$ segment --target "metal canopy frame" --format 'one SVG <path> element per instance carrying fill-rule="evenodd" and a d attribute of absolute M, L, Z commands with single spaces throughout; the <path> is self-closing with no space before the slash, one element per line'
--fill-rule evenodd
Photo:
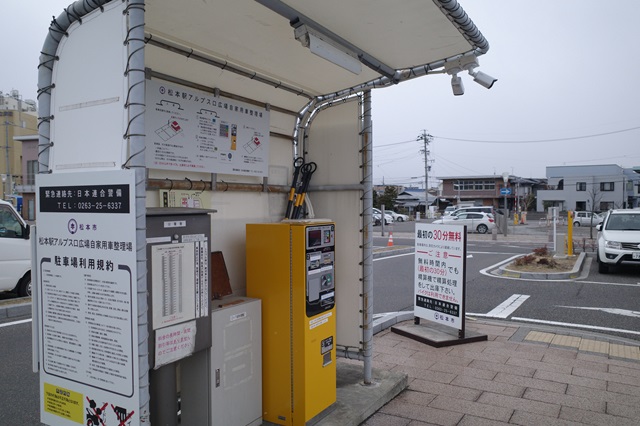
<path fill-rule="evenodd" d="M 306 135 L 315 114 L 333 103 L 358 97 L 363 99 L 363 115 L 362 150 L 366 168 L 362 188 L 365 200 L 363 253 L 365 270 L 363 288 L 365 299 L 372 301 L 371 254 L 372 241 L 370 204 L 372 185 L 370 172 L 371 146 L 370 91 L 433 73 L 442 73 L 446 63 L 468 55 L 479 56 L 488 52 L 489 44 L 456 0 L 397 0 L 391 5 L 361 0 L 325 0 L 318 2 L 303 0 L 231 0 L 227 1 L 199 0 L 111 0 L 127 2 L 130 27 L 127 37 L 130 63 L 128 108 L 131 125 L 127 136 L 133 153 L 129 166 L 136 169 L 136 203 L 145 206 L 144 119 L 144 77 L 147 54 L 158 56 L 160 51 L 169 51 L 186 61 L 198 61 L 218 69 L 215 78 L 208 76 L 180 75 L 181 67 L 167 64 L 167 69 L 154 69 L 203 87 L 232 87 L 236 96 L 254 99 L 284 111 L 297 111 L 297 120 L 292 132 L 294 146 L 299 146 L 301 134 Z M 77 0 L 52 22 L 40 56 L 39 91 L 39 149 L 40 173 L 49 173 L 50 123 L 54 116 L 51 110 L 52 71 L 58 45 L 65 36 L 68 28 L 96 9 L 103 9 L 109 0 Z M 359 61 L 367 67 L 356 75 L 312 54 L 295 39 L 294 26 L 307 25 L 327 35 L 356 54 Z M 371 380 L 372 305 L 365 306 L 364 349 L 357 356 L 365 361 L 365 383 Z M 137 221 L 139 246 L 144 246 L 144 214 Z M 148 391 L 141 376 L 141 404 L 148 405 Z M 146 276 L 138 275 L 139 288 L 144 288 Z M 146 266 L 143 256 L 138 259 L 140 265 Z M 238 85 L 238 77 L 248 83 Z M 147 342 L 138 342 L 142 348 Z"/>

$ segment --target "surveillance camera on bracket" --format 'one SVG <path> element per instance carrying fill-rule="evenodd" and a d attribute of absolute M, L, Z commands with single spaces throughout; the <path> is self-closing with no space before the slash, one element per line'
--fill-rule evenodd
<path fill-rule="evenodd" d="M 453 74 L 451 80 L 451 84 L 453 93 L 455 96 L 459 96 L 464 94 L 464 86 L 462 80 L 457 74 Z"/>
<path fill-rule="evenodd" d="M 463 71 L 468 71 L 469 74 L 474 77 L 474 81 L 479 84 L 488 89 L 490 89 L 497 80 L 489 75 L 475 69 L 479 66 L 478 60 L 476 56 L 472 54 L 466 54 L 446 61 L 444 65 L 444 71 L 448 74 L 453 76 L 451 82 L 453 91 L 456 96 L 464 94 L 464 87 L 460 78 L 457 74 Z"/>
<path fill-rule="evenodd" d="M 486 88 L 490 89 L 497 80 L 489 75 L 484 73 L 480 71 L 475 71 L 474 69 L 470 69 L 468 73 L 474 77 L 474 81 Z"/>

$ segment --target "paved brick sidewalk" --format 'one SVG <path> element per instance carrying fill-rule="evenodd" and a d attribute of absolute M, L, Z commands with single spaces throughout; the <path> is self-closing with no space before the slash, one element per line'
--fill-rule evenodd
<path fill-rule="evenodd" d="M 488 341 L 441 348 L 434 348 L 386 330 L 374 335 L 374 368 L 404 372 L 409 376 L 409 387 L 369 418 L 363 426 L 419 426 L 432 425 L 478 426 L 501 425 L 640 425 L 640 359 L 639 342 L 625 340 L 611 341 L 610 336 L 577 336 L 564 330 L 551 330 L 509 323 L 503 324 L 486 321 L 467 321 L 467 329 L 488 335 Z"/>

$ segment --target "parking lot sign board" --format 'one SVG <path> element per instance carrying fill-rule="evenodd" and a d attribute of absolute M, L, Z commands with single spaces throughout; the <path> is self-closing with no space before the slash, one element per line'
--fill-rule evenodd
<path fill-rule="evenodd" d="M 135 174 L 130 170 L 111 171 L 43 174 L 37 176 L 38 225 L 37 230 L 37 298 L 39 345 L 41 422 L 53 426 L 84 424 L 98 425 L 139 424 L 139 394 L 136 273 Z"/>
<path fill-rule="evenodd" d="M 458 225 L 440 225 L 417 223 L 415 229 L 415 262 L 414 297 L 414 312 L 416 317 L 454 328 L 464 335 L 466 243 L 466 227 Z"/>

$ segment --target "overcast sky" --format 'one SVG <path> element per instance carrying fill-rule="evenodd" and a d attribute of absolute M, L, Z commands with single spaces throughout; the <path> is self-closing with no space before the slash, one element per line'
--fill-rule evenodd
<path fill-rule="evenodd" d="M 437 177 L 462 176 L 510 173 L 525 177 L 545 177 L 545 167 L 555 165 L 617 164 L 623 167 L 640 166 L 640 57 L 635 48 L 640 36 L 640 1 L 562 0 L 457 0 L 490 43 L 489 53 L 479 58 L 480 70 L 499 79 L 490 91 L 476 84 L 468 74 L 462 74 L 466 93 L 462 96 L 452 96 L 449 75 L 432 75 L 373 92 L 374 142 L 374 183 L 423 185 L 425 171 L 420 142 L 414 141 L 425 130 L 434 137 L 429 147 L 431 164 L 430 185 L 435 185 Z M 6 92 L 17 88 L 25 99 L 36 99 L 38 57 L 52 17 L 59 15 L 71 0 L 3 0 L 2 32 L 5 37 L 2 47 L 3 64 L 0 68 L 0 90 Z"/>

